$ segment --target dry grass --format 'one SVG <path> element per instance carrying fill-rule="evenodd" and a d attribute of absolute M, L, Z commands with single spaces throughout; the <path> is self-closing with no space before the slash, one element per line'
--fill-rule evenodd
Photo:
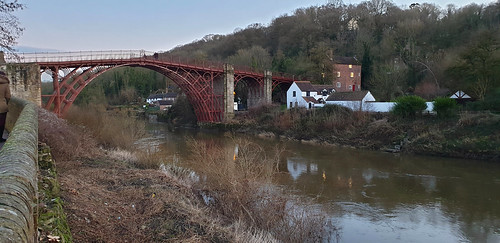
<path fill-rule="evenodd" d="M 166 163 L 165 158 L 162 154 L 157 151 L 151 150 L 144 150 L 142 151 L 135 151 L 134 155 L 138 158 L 137 159 L 133 164 L 138 168 L 143 169 L 157 169 L 159 168 L 161 164 Z"/>
<path fill-rule="evenodd" d="M 70 123 L 85 127 L 101 145 L 107 148 L 117 148 L 128 149 L 132 148 L 135 141 L 145 135 L 145 124 L 144 122 L 120 113 L 113 114 L 107 113 L 105 107 L 96 105 L 84 108 L 80 108 L 76 106 L 72 106 L 66 117 L 66 118 Z"/>
<path fill-rule="evenodd" d="M 460 115 L 459 122 L 458 120 L 458 125 L 462 127 L 468 127 L 480 125 L 489 124 L 497 122 L 500 120 L 500 116 L 487 112 L 462 112 Z"/>
<path fill-rule="evenodd" d="M 237 140 L 238 148 L 226 147 L 215 142 L 204 143 L 197 141 L 191 141 L 192 147 L 191 167 L 195 169 L 203 179 L 195 185 L 204 195 L 205 201 L 213 210 L 227 218 L 229 222 L 243 222 L 248 229 L 254 229 L 259 232 L 267 232 L 282 242 L 317 242 L 323 240 L 331 234 L 334 229 L 327 218 L 315 212 L 307 212 L 308 203 L 298 203 L 297 199 L 286 195 L 270 183 L 277 169 L 280 154 L 283 150 L 278 148 L 273 157 L 268 157 L 262 148 L 257 145 L 246 140 Z"/>
<path fill-rule="evenodd" d="M 136 163 L 138 160 L 137 156 L 135 153 L 117 148 L 116 149 L 106 150 L 107 154 L 106 155 L 110 158 L 117 161 L 122 161 L 128 163 Z"/>
<path fill-rule="evenodd" d="M 39 141 L 45 143 L 51 147 L 53 154 L 57 160 L 70 160 L 79 157 L 90 157 L 98 153 L 97 142 L 83 129 L 74 127 L 66 122 L 68 121 L 58 118 L 55 114 L 44 109 L 38 109 L 39 131 Z"/>

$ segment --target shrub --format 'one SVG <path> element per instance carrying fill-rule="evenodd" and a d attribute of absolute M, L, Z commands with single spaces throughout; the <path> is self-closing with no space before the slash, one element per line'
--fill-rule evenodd
<path fill-rule="evenodd" d="M 441 118 L 445 118 L 454 117 L 457 113 L 457 109 L 458 107 L 456 101 L 451 98 L 443 97 L 441 98 L 436 98 L 433 103 L 434 106 L 433 109 L 437 114 L 437 116 Z"/>
<path fill-rule="evenodd" d="M 407 118 L 414 118 L 418 112 L 419 113 L 420 113 L 427 108 L 426 102 L 423 98 L 416 96 L 404 96 L 396 99 L 395 103 L 396 103 L 392 111 L 393 114 Z"/>
<path fill-rule="evenodd" d="M 166 117 L 169 122 L 170 123 L 175 126 L 193 126 L 193 127 L 197 125 L 197 119 L 194 108 L 189 101 L 186 96 L 180 96 L 175 102 L 171 108 L 167 112 Z"/>
<path fill-rule="evenodd" d="M 467 109 L 470 110 L 476 111 L 487 110 L 494 112 L 500 112 L 500 88 L 499 88 L 494 91 L 490 93 L 486 94 L 484 100 L 482 100 L 470 103 L 467 104 Z"/>

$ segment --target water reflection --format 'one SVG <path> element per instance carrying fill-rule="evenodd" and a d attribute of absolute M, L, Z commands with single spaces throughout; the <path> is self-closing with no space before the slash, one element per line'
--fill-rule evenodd
<path fill-rule="evenodd" d="M 287 170 L 289 174 L 293 179 L 295 181 L 303 174 L 314 174 L 314 175 L 318 173 L 318 165 L 313 163 L 308 163 L 306 159 L 300 158 L 287 158 Z"/>
<path fill-rule="evenodd" d="M 287 152 L 283 156 L 280 168 L 283 172 L 276 179 L 277 183 L 290 188 L 292 193 L 310 196 L 342 227 L 342 242 L 500 242 L 500 174 L 500 165 L 493 163 L 415 156 L 404 156 L 377 152 L 308 145 L 290 142 L 286 144 Z M 162 130 L 163 135 L 157 135 L 163 143 L 159 146 L 161 150 L 177 155 L 181 160 L 188 157 L 187 138 L 214 142 L 228 146 L 228 151 L 235 150 L 234 140 L 217 133 L 201 133 L 193 131 L 182 131 L 171 133 Z M 272 151 L 277 141 L 250 138 L 268 151 Z M 158 131 L 158 126 L 152 130 Z"/>

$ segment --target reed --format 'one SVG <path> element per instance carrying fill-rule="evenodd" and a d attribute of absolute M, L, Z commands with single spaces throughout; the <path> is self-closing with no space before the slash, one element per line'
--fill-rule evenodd
<path fill-rule="evenodd" d="M 194 185 L 203 195 L 206 203 L 211 209 L 227 218 L 231 222 L 242 222 L 249 229 L 254 229 L 260 232 L 267 232 L 277 239 L 284 242 L 318 242 L 326 239 L 336 230 L 328 219 L 321 214 L 320 210 L 307 210 L 312 204 L 291 196 L 287 196 L 282 190 L 271 184 L 273 176 L 278 172 L 278 166 L 280 155 L 285 150 L 281 147 L 276 148 L 273 155 L 268 155 L 265 150 L 256 144 L 244 139 L 239 139 L 234 141 L 237 147 L 226 146 L 216 141 L 201 142 L 197 141 L 190 141 L 192 154 L 190 167 L 194 168 L 202 179 Z"/>

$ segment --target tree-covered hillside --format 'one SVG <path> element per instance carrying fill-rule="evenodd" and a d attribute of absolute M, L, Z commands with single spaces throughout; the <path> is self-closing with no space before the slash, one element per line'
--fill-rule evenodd
<path fill-rule="evenodd" d="M 293 74 L 302 79 L 328 83 L 334 80 L 332 66 L 332 56 L 355 56 L 363 66 L 362 73 L 363 88 L 371 90 L 380 100 L 389 100 L 406 93 L 413 93 L 429 98 L 445 94 L 449 91 L 464 90 L 477 98 L 481 99 L 500 86 L 500 1 L 485 6 L 473 4 L 460 8 L 450 5 L 443 9 L 429 3 L 415 4 L 402 8 L 389 1 L 383 0 L 373 0 L 354 5 L 348 5 L 341 3 L 297 9 L 292 15 L 283 15 L 275 19 L 268 25 L 252 24 L 229 35 L 208 35 L 201 39 L 172 50 L 167 54 L 199 60 L 216 60 L 241 65 L 250 66 L 256 70 L 270 69 L 274 72 L 283 72 Z"/>

